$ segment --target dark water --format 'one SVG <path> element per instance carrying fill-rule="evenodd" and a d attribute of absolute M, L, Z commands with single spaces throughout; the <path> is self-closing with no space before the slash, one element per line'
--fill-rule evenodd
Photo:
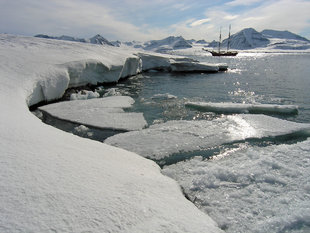
<path fill-rule="evenodd" d="M 213 63 L 223 62 L 229 64 L 229 71 L 211 74 L 185 74 L 163 73 L 149 73 L 131 78 L 116 86 L 120 92 L 132 96 L 136 101 L 133 111 L 138 111 L 142 112 L 150 125 L 155 121 L 163 121 L 177 119 L 208 119 L 215 116 L 211 113 L 199 113 L 188 110 L 184 107 L 184 103 L 188 101 L 223 102 L 248 103 L 288 104 L 299 105 L 299 114 L 291 116 L 276 116 L 298 122 L 310 122 L 310 54 L 247 54 L 249 53 L 235 57 L 225 58 L 216 58 L 208 56 L 191 56 L 201 61 Z M 178 98 L 158 98 L 156 94 L 165 94 L 168 93 Z"/>

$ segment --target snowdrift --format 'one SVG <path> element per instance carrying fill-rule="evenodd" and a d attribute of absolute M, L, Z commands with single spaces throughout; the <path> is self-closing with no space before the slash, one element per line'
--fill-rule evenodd
<path fill-rule="evenodd" d="M 185 199 L 178 185 L 171 179 L 162 175 L 159 168 L 155 163 L 133 153 L 91 140 L 81 138 L 64 132 L 44 124 L 28 110 L 28 106 L 44 100 L 51 100 L 60 97 L 68 86 L 80 85 L 86 82 L 93 83 L 98 81 L 98 71 L 101 75 L 100 81 L 112 81 L 127 75 L 132 71 L 140 71 L 140 59 L 131 52 L 111 47 L 72 42 L 6 35 L 2 34 L 0 38 L 0 102 L 1 106 L 0 121 L 0 148 L 1 162 L 0 201 L 1 205 L 0 216 L 0 232 L 7 232 L 203 232 L 221 232 L 212 219 L 198 210 L 192 203 Z"/>

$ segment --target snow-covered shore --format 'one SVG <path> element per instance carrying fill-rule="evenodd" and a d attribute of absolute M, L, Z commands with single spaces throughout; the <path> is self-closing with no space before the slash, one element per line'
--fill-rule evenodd
<path fill-rule="evenodd" d="M 16 36 L 0 34 L 0 101 L 1 105 L 0 122 L 0 172 L 1 176 L 0 187 L 0 232 L 217 232 L 221 231 L 210 217 L 200 211 L 182 195 L 182 191 L 175 181 L 161 174 L 159 167 L 153 162 L 133 153 L 91 140 L 81 138 L 64 132 L 44 124 L 28 110 L 28 106 L 44 100 L 51 100 L 61 97 L 67 87 L 106 81 L 113 81 L 141 71 L 141 59 L 132 51 L 106 46 Z"/>

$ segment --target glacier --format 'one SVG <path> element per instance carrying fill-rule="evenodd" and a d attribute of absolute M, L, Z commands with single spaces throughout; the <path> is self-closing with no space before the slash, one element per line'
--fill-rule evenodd
<path fill-rule="evenodd" d="M 131 152 L 91 140 L 78 137 L 44 124 L 28 110 L 30 105 L 59 98 L 69 86 L 73 86 L 108 81 L 116 81 L 130 73 L 139 72 L 141 67 L 140 58 L 133 54 L 133 50 L 120 49 L 116 47 L 11 35 L 0 33 L 0 102 L 1 106 L 0 121 L 0 154 L 1 158 L 0 181 L 0 232 L 222 232 L 215 222 L 186 199 L 176 181 L 161 174 L 160 168 L 153 162 Z"/>

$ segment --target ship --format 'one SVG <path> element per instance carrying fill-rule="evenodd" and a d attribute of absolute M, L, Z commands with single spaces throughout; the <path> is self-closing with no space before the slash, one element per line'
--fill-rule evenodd
<path fill-rule="evenodd" d="M 236 51 L 229 51 L 230 43 L 230 37 L 231 25 L 229 25 L 229 32 L 227 46 L 227 51 L 221 51 L 221 27 L 220 29 L 220 33 L 218 47 L 218 51 L 212 50 L 208 50 L 204 48 L 202 49 L 204 50 L 211 53 L 213 57 L 214 56 L 235 56 L 239 53 Z"/>

